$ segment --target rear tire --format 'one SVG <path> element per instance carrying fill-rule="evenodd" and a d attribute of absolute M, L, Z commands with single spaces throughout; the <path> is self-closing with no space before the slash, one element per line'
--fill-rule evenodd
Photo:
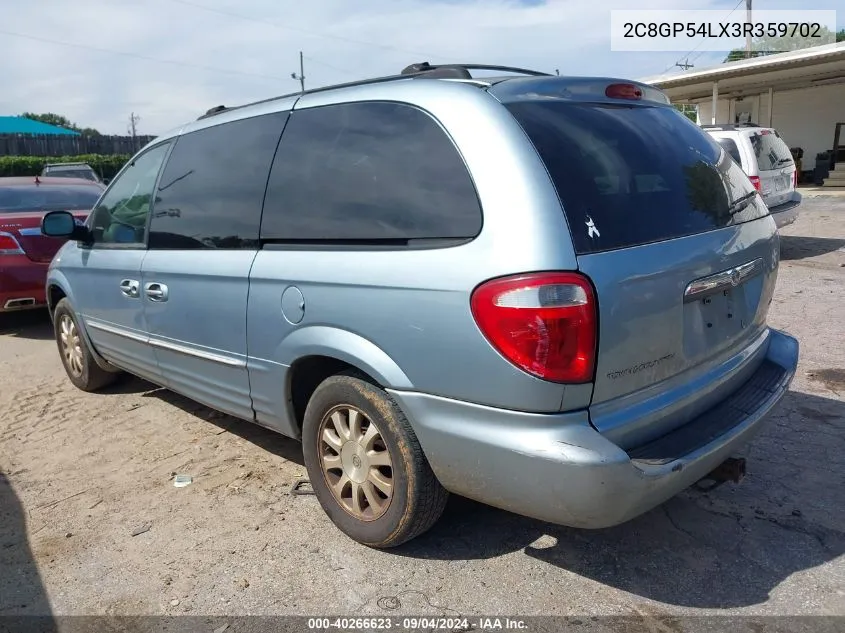
<path fill-rule="evenodd" d="M 337 527 L 355 541 L 374 548 L 395 547 L 425 532 L 440 518 L 449 495 L 436 478 L 409 423 L 400 409 L 385 391 L 355 375 L 341 374 L 327 379 L 318 386 L 307 405 L 303 425 L 303 446 L 305 463 L 312 486 L 323 509 Z"/>
<path fill-rule="evenodd" d="M 78 388 L 87 392 L 96 391 L 114 382 L 118 377 L 120 373 L 110 372 L 102 369 L 96 362 L 79 328 L 78 320 L 67 299 L 63 298 L 57 304 L 53 315 L 54 334 L 64 368 L 71 382 Z"/>

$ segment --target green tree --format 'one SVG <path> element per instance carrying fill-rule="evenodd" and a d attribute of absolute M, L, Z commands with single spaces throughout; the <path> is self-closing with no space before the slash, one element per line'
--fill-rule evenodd
<path fill-rule="evenodd" d="M 25 112 L 20 116 L 33 120 L 75 131 L 87 136 L 100 136 L 99 131 L 93 128 L 80 128 L 74 123 L 70 121 L 67 117 L 53 113 L 48 113 L 38 114 Z"/>
<path fill-rule="evenodd" d="M 674 107 L 678 110 L 694 123 L 698 122 L 697 121 L 697 108 L 695 105 L 687 104 L 674 104 Z"/>
<path fill-rule="evenodd" d="M 756 57 L 795 50 L 810 48 L 818 45 L 818 37 L 813 38 L 798 36 L 752 38 L 751 56 Z M 840 42 L 845 41 L 845 28 L 835 33 L 826 27 L 822 27 L 818 35 Z M 745 48 L 731 50 L 723 61 L 725 62 L 735 61 L 746 57 Z"/>

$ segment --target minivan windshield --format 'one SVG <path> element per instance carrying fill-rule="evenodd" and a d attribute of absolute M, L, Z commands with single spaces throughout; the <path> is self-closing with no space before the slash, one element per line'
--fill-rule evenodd
<path fill-rule="evenodd" d="M 748 178 L 722 147 L 676 109 L 668 106 L 625 105 L 548 100 L 526 100 L 505 104 L 533 143 L 545 164 L 561 200 L 578 254 L 621 248 L 709 231 L 764 216 L 769 210 L 757 199 L 750 195 L 754 190 Z"/>
<path fill-rule="evenodd" d="M 72 185 L 67 186 L 57 185 L 33 185 L 0 186 L 0 213 L 15 212 L 65 210 L 73 211 L 78 210 L 91 210 L 103 190 L 98 186 Z"/>

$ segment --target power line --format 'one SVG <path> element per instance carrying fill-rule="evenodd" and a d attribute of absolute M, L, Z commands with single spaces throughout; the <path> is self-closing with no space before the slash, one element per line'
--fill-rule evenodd
<path fill-rule="evenodd" d="M 272 26 L 282 29 L 324 39 L 328 39 L 370 47 L 392 50 L 408 54 L 427 58 L 434 57 L 444 58 L 443 56 L 437 55 L 431 55 L 417 51 L 413 51 L 389 45 L 322 33 L 288 25 L 269 20 L 257 18 L 250 16 L 218 9 L 186 0 L 170 0 L 174 2 L 209 12 L 221 15 Z"/>
<path fill-rule="evenodd" d="M 8 31 L 0 28 L 0 34 L 46 43 L 89 50 L 97 52 L 123 56 L 133 58 L 164 64 L 180 66 L 213 72 L 254 77 L 266 79 L 281 80 L 281 77 L 248 72 L 231 70 L 170 60 L 155 58 L 139 54 L 126 52 L 57 40 L 24 34 Z"/>
<path fill-rule="evenodd" d="M 702 38 L 702 40 L 691 50 L 680 57 L 672 64 L 671 64 L 664 69 L 663 72 L 664 73 L 674 66 L 678 66 L 681 61 L 686 58 L 694 52 L 702 45 L 706 42 L 706 38 Z M 724 19 L 728 19 L 745 0 L 739 0 L 732 10 L 726 15 Z M 694 58 L 697 59 L 698 57 Z"/>

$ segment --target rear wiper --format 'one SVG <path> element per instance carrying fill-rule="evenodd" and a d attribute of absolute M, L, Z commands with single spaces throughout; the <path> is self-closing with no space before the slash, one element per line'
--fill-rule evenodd
<path fill-rule="evenodd" d="M 752 199 L 758 194 L 756 190 L 746 194 L 732 202 L 728 210 L 728 214 L 732 216 L 742 211 L 750 205 Z"/>
<path fill-rule="evenodd" d="M 788 162 L 792 162 L 792 159 L 790 158 L 782 158 L 784 159 L 780 159 L 777 164 L 783 164 Z"/>

